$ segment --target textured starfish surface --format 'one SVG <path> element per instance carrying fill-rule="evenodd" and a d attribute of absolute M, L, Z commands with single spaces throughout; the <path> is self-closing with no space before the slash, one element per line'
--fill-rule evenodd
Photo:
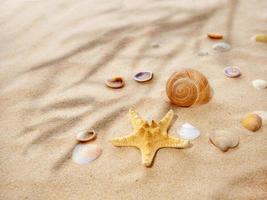
<path fill-rule="evenodd" d="M 134 132 L 132 134 L 122 137 L 118 137 L 111 140 L 112 144 L 119 147 L 130 147 L 128 146 L 137 147 L 141 151 L 142 157 L 142 163 L 147 167 L 151 166 L 155 155 L 158 149 L 167 147 L 172 148 L 184 148 L 189 145 L 189 141 L 169 136 L 167 132 L 169 128 L 174 115 L 173 111 L 171 109 L 158 123 L 153 120 L 149 123 L 143 120 L 139 117 L 138 113 L 131 109 L 130 108 L 129 113 Z"/>

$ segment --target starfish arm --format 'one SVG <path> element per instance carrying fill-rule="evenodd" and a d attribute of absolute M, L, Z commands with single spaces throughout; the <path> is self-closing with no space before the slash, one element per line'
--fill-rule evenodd
<path fill-rule="evenodd" d="M 157 151 L 157 149 L 149 149 L 151 150 L 145 149 L 140 149 L 142 156 L 142 163 L 144 166 L 149 167 L 152 165 L 153 161 L 154 158 Z"/>
<path fill-rule="evenodd" d="M 178 148 L 185 148 L 189 146 L 189 141 L 187 140 L 182 139 L 173 137 L 171 137 L 170 136 L 164 140 L 159 144 L 161 148 L 167 147 Z"/>
<path fill-rule="evenodd" d="M 135 146 L 136 136 L 137 135 L 128 135 L 130 136 L 119 137 L 113 138 L 111 141 L 111 143 L 115 146 Z"/>
<path fill-rule="evenodd" d="M 129 109 L 129 113 L 131 121 L 134 131 L 137 131 L 144 123 L 144 121 L 139 117 L 138 113 L 131 108 Z"/>
<path fill-rule="evenodd" d="M 160 127 L 162 133 L 167 134 L 167 132 L 169 128 L 173 118 L 174 114 L 173 110 L 170 110 L 160 121 L 159 123 Z"/>

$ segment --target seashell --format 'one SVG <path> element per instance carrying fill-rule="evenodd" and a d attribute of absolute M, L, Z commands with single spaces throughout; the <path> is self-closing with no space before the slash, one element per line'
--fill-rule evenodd
<path fill-rule="evenodd" d="M 180 138 L 188 140 L 193 140 L 200 136 L 200 131 L 196 128 L 190 124 L 188 123 L 186 123 L 182 125 L 180 129 L 177 130 L 178 136 L 179 134 Z"/>
<path fill-rule="evenodd" d="M 211 39 L 222 39 L 223 37 L 223 35 L 216 33 L 208 33 L 207 36 Z"/>
<path fill-rule="evenodd" d="M 247 129 L 254 132 L 260 129 L 262 125 L 262 121 L 261 117 L 256 114 L 251 113 L 251 114 L 246 115 L 241 121 L 241 124 Z"/>
<path fill-rule="evenodd" d="M 166 86 L 166 91 L 167 95 L 171 102 L 172 103 L 178 106 L 184 107 L 188 107 L 194 105 L 198 105 L 206 103 L 210 100 L 211 96 L 211 89 L 207 79 L 206 78 L 203 74 L 196 70 L 190 69 L 183 69 L 171 75 L 171 76 L 168 80 Z"/>
<path fill-rule="evenodd" d="M 113 77 L 113 78 L 106 80 L 105 84 L 107 85 L 105 86 L 109 86 L 108 87 L 116 89 L 121 88 L 125 86 L 125 83 L 122 77 Z"/>
<path fill-rule="evenodd" d="M 255 36 L 255 39 L 258 43 L 259 42 L 267 43 L 267 35 L 265 34 L 259 34 Z"/>
<path fill-rule="evenodd" d="M 102 153 L 102 149 L 96 144 L 77 144 L 73 150 L 72 155 L 72 159 L 75 163 L 80 164 L 87 164 L 93 161 L 98 158 L 101 154 Z"/>
<path fill-rule="evenodd" d="M 133 78 L 134 78 L 135 81 L 140 82 L 145 82 L 151 80 L 153 77 L 153 73 L 150 71 L 141 71 L 143 72 L 139 72 L 135 74 Z"/>
<path fill-rule="evenodd" d="M 220 52 L 224 52 L 230 50 L 231 46 L 227 43 L 224 42 L 221 42 L 214 44 L 213 47 L 214 50 Z"/>
<path fill-rule="evenodd" d="M 252 81 L 252 85 L 257 89 L 265 89 L 267 86 L 267 82 L 265 80 L 257 79 Z"/>
<path fill-rule="evenodd" d="M 261 110 L 259 111 L 254 111 L 253 114 L 255 114 L 259 116 L 259 118 L 260 116 L 262 120 L 262 124 L 265 125 L 267 124 L 267 111 L 263 111 Z"/>
<path fill-rule="evenodd" d="M 241 73 L 238 67 L 230 67 L 230 66 L 223 69 L 224 73 L 227 77 L 234 78 L 241 76 Z"/>
<path fill-rule="evenodd" d="M 212 134 L 210 134 L 209 138 L 212 143 L 213 144 L 222 151 L 225 152 L 230 148 L 232 148 L 236 147 L 239 143 L 239 138 L 238 136 L 228 132 L 221 130 L 219 131 L 217 131 Z"/>
<path fill-rule="evenodd" d="M 206 51 L 202 50 L 198 52 L 197 55 L 202 57 L 203 56 L 208 56 L 210 54 Z"/>
<path fill-rule="evenodd" d="M 76 139 L 81 142 L 85 142 L 93 139 L 96 137 L 96 134 L 94 130 L 90 130 L 92 131 L 81 131 L 76 135 Z"/>

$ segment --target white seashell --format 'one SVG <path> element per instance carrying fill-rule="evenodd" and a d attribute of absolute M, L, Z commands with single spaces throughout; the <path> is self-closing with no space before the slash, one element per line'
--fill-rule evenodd
<path fill-rule="evenodd" d="M 214 50 L 220 52 L 224 52 L 230 50 L 231 48 L 230 44 L 223 42 L 219 42 L 215 44 L 214 43 L 213 48 Z"/>
<path fill-rule="evenodd" d="M 153 73 L 150 71 L 143 71 L 136 73 L 133 77 L 135 81 L 140 82 L 145 82 L 151 80 L 153 77 Z"/>
<path fill-rule="evenodd" d="M 229 149 L 232 148 L 236 147 L 239 143 L 239 138 L 238 136 L 233 134 L 229 132 L 227 132 L 223 130 L 218 130 L 211 134 L 210 134 L 209 138 L 213 145 L 214 145 L 222 151 L 225 152 Z"/>
<path fill-rule="evenodd" d="M 95 131 L 91 130 L 89 131 L 81 131 L 76 135 L 76 139 L 81 142 L 85 142 L 93 139 L 97 136 L 96 135 Z"/>
<path fill-rule="evenodd" d="M 80 164 L 87 164 L 93 161 L 98 158 L 101 154 L 102 153 L 102 149 L 96 144 L 78 144 L 73 150 L 72 155 L 72 159 L 75 163 Z"/>
<path fill-rule="evenodd" d="M 265 80 L 257 79 L 253 81 L 252 80 L 252 85 L 257 89 L 265 89 L 267 86 L 267 82 Z"/>
<path fill-rule="evenodd" d="M 267 124 L 267 111 L 255 111 L 252 113 L 256 114 L 261 117 L 262 121 L 262 124 L 265 125 Z"/>
<path fill-rule="evenodd" d="M 234 78 L 241 76 L 241 73 L 238 67 L 233 67 L 229 66 L 223 69 L 224 73 L 227 77 Z"/>
<path fill-rule="evenodd" d="M 196 128 L 190 124 L 188 123 L 186 123 L 182 125 L 181 128 L 177 130 L 178 135 L 179 133 L 180 138 L 188 140 L 193 140 L 200 136 L 200 131 Z"/>

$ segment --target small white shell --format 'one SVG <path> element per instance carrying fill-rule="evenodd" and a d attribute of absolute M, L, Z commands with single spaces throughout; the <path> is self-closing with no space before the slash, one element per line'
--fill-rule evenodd
<path fill-rule="evenodd" d="M 76 139 L 81 142 L 85 142 L 93 139 L 97 136 L 96 135 L 95 131 L 91 130 L 89 131 L 81 131 L 76 135 Z"/>
<path fill-rule="evenodd" d="M 141 71 L 137 73 L 133 76 L 133 77 L 135 81 L 140 82 L 145 82 L 151 80 L 153 77 L 153 72 L 149 71 Z"/>
<path fill-rule="evenodd" d="M 239 68 L 237 67 L 233 67 L 229 66 L 225 68 L 224 69 L 223 71 L 226 76 L 231 78 L 235 78 L 241 76 L 241 73 Z"/>
<path fill-rule="evenodd" d="M 200 131 L 196 128 L 190 124 L 188 123 L 186 123 L 182 125 L 180 129 L 177 130 L 177 134 L 179 134 L 180 138 L 188 140 L 193 140 L 200 136 Z"/>
<path fill-rule="evenodd" d="M 223 42 L 219 42 L 215 44 L 214 43 L 213 48 L 214 50 L 220 52 L 224 52 L 230 50 L 231 47 L 230 44 Z"/>
<path fill-rule="evenodd" d="M 252 85 L 257 89 L 265 89 L 267 86 L 267 82 L 265 80 L 257 79 L 253 81 L 252 80 Z"/>
<path fill-rule="evenodd" d="M 72 155 L 72 159 L 75 163 L 80 164 L 87 164 L 98 158 L 101 155 L 102 151 L 102 150 L 98 145 L 94 144 L 78 144 L 73 150 Z"/>

